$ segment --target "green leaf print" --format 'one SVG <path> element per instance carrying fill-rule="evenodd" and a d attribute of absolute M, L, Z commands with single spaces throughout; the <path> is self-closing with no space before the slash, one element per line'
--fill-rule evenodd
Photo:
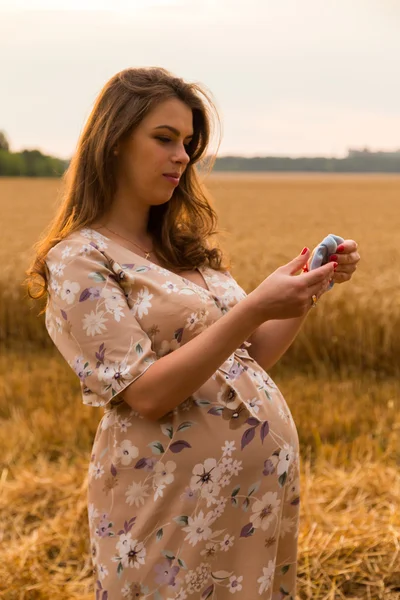
<path fill-rule="evenodd" d="M 246 497 L 242 504 L 242 510 L 245 512 L 247 512 L 250 502 L 251 501 L 247 498 Z"/>
<path fill-rule="evenodd" d="M 272 401 L 272 398 L 268 391 L 265 389 L 264 390 L 264 391 L 269 401 Z"/>
<path fill-rule="evenodd" d="M 165 451 L 163 446 L 161 442 L 159 441 L 154 441 L 147 445 L 149 446 L 154 454 L 163 454 Z"/>
<path fill-rule="evenodd" d="M 123 569 L 123 567 L 122 562 L 119 562 L 118 565 L 117 570 L 117 574 L 118 574 L 122 573 Z M 122 560 L 119 558 L 118 556 L 119 560 Z"/>
<path fill-rule="evenodd" d="M 163 600 L 163 597 L 157 589 L 154 594 L 154 600 Z"/>
<path fill-rule="evenodd" d="M 232 497 L 236 496 L 240 490 L 240 486 L 236 486 L 233 490 L 231 494 Z"/>
<path fill-rule="evenodd" d="M 157 543 L 163 536 L 163 529 L 161 528 L 157 531 L 156 535 L 157 541 L 156 539 Z"/>
<path fill-rule="evenodd" d="M 182 423 L 178 426 L 177 431 L 181 431 L 190 427 L 195 423 L 188 421 Z"/>
<path fill-rule="evenodd" d="M 259 487 L 260 487 L 261 481 L 259 481 L 254 483 L 249 487 L 247 495 L 250 496 L 254 493 L 258 491 Z"/>
<path fill-rule="evenodd" d="M 101 282 L 106 280 L 106 278 L 99 272 L 92 272 L 87 276 L 97 282 Z"/>
<path fill-rule="evenodd" d="M 162 550 L 161 553 L 164 556 L 168 559 L 173 560 L 175 559 L 175 556 L 172 551 L 166 550 Z"/>
<path fill-rule="evenodd" d="M 280 486 L 283 487 L 286 481 L 287 477 L 287 472 L 285 472 L 281 474 L 278 480 Z"/>
<path fill-rule="evenodd" d="M 178 557 L 178 562 L 179 564 L 182 568 L 187 570 L 188 568 L 184 560 L 179 558 Z"/>
<path fill-rule="evenodd" d="M 284 565 L 281 569 L 281 573 L 284 574 L 286 574 L 288 571 L 290 567 L 290 565 Z"/>
<path fill-rule="evenodd" d="M 188 516 L 184 515 L 180 515 L 182 516 L 174 517 L 173 519 L 177 524 L 183 527 L 188 525 Z"/>
<path fill-rule="evenodd" d="M 135 350 L 138 355 L 143 354 L 143 349 L 139 342 L 135 348 Z"/>
<path fill-rule="evenodd" d="M 161 429 L 163 433 L 171 439 L 172 439 L 173 435 L 173 427 L 171 423 L 165 423 L 161 425 Z"/>

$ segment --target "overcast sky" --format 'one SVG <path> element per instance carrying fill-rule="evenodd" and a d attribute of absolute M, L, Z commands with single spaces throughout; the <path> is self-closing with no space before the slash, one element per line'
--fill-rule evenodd
<path fill-rule="evenodd" d="M 0 128 L 6 132 L 14 152 L 24 148 L 38 148 L 46 153 L 67 158 L 74 152 L 79 135 L 101 88 L 117 71 L 134 66 L 163 66 L 184 79 L 201 83 L 213 93 L 223 124 L 223 137 L 219 154 L 311 156 L 316 155 L 344 156 L 349 148 L 368 146 L 372 149 L 400 149 L 400 0 L 34 0 L 0 0 Z"/>

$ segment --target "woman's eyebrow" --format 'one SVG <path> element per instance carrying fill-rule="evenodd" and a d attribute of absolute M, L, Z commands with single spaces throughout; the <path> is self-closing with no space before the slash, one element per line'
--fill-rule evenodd
<path fill-rule="evenodd" d="M 155 129 L 160 129 L 165 128 L 169 130 L 177 136 L 181 135 L 180 134 L 179 130 L 171 126 L 167 125 L 161 125 L 154 128 Z M 185 139 L 194 137 L 193 136 L 193 134 L 186 136 L 186 138 Z"/>

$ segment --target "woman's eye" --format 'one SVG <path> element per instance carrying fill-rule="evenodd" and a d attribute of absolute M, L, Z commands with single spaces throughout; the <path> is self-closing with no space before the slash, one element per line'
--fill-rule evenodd
<path fill-rule="evenodd" d="M 159 137 L 155 138 L 157 139 L 164 143 L 172 142 L 171 141 L 171 139 L 159 136 Z M 184 144 L 184 145 L 186 152 L 189 152 L 190 146 L 190 141 L 188 144 Z"/>

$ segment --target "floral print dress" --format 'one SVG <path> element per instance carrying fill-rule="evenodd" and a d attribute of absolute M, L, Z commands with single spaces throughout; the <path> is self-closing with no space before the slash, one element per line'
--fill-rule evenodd
<path fill-rule="evenodd" d="M 105 408 L 95 436 L 88 472 L 88 517 L 94 573 L 94 596 L 96 600 L 171 600 L 284 599 L 295 600 L 299 499 L 299 448 L 297 431 L 288 405 L 271 378 L 249 354 L 250 343 L 245 341 L 193 395 L 156 422 L 145 418 L 124 402 L 124 390 L 162 357 L 180 347 L 214 323 L 246 295 L 228 271 L 219 272 L 207 267 L 200 268 L 208 290 L 141 257 L 91 228 L 83 228 L 70 234 L 50 250 L 45 260 L 50 284 L 45 325 L 52 341 L 79 378 L 84 405 Z"/>

